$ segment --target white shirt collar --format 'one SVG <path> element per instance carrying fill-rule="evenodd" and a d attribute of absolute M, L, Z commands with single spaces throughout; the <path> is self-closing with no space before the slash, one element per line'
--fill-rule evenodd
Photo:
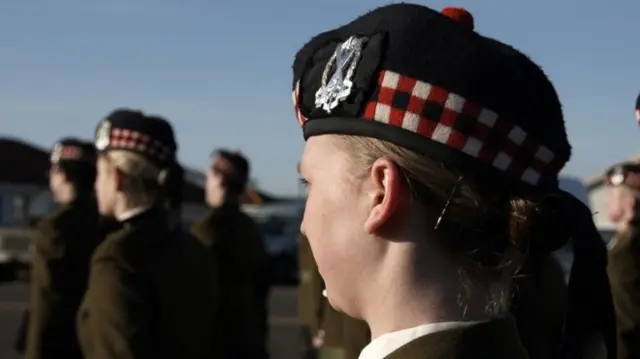
<path fill-rule="evenodd" d="M 469 322 L 446 322 L 426 324 L 407 329 L 384 334 L 371 341 L 360 353 L 359 359 L 383 359 L 396 350 L 408 343 L 423 336 L 437 332 L 474 325 L 482 322 L 475 321 L 475 322 L 467 321 Z"/>
<path fill-rule="evenodd" d="M 120 214 L 116 219 L 120 222 L 126 221 L 127 220 L 141 213 L 142 213 L 150 208 L 150 206 L 143 206 L 139 207 L 136 207 L 128 210 Z"/>

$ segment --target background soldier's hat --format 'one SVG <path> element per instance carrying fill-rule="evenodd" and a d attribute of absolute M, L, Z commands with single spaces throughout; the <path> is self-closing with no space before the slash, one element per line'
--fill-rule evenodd
<path fill-rule="evenodd" d="M 636 110 L 640 110 L 640 94 L 639 94 L 636 100 Z"/>
<path fill-rule="evenodd" d="M 224 175 L 228 179 L 232 181 L 240 187 L 244 187 L 249 178 L 250 170 L 250 166 L 249 162 L 243 154 L 239 151 L 233 151 L 226 149 L 216 149 L 211 153 L 212 162 L 211 166 L 213 170 Z"/>
<path fill-rule="evenodd" d="M 177 147 L 172 126 L 166 119 L 156 116 L 148 116 L 139 111 L 135 111 L 127 109 L 119 109 L 114 111 L 101 121 L 96 131 L 95 147 L 98 151 L 103 152 L 111 150 L 124 150 L 133 152 L 141 155 L 159 167 L 164 168 L 173 163 L 176 155 Z"/>
<path fill-rule="evenodd" d="M 550 251 L 572 239 L 574 257 L 569 288 L 570 308 L 566 319 L 562 357 L 577 357 L 582 345 L 597 332 L 605 339 L 609 358 L 616 358 L 614 317 L 606 266 L 606 249 L 594 223 L 589 208 L 576 198 L 558 189 L 558 174 L 571 157 L 571 147 L 567 137 L 561 106 L 555 89 L 540 67 L 516 49 L 474 32 L 474 18 L 463 9 L 448 8 L 441 13 L 420 5 L 395 4 L 378 8 L 341 27 L 315 36 L 297 53 L 293 67 L 293 100 L 296 117 L 302 127 L 305 140 L 314 135 L 335 134 L 365 136 L 387 141 L 431 157 L 459 170 L 463 173 L 523 196 L 531 195 L 544 200 L 545 207 L 558 215 L 544 217 L 550 221 L 547 235 L 529 241 Z"/>
<path fill-rule="evenodd" d="M 629 162 L 625 162 L 613 166 L 607 171 L 605 176 L 607 184 L 613 186 L 617 186 L 624 185 L 633 188 L 640 189 L 640 164 L 636 163 Z"/>
<path fill-rule="evenodd" d="M 75 138 L 68 137 L 70 138 L 64 138 L 55 143 L 51 151 L 50 160 L 52 164 L 56 164 L 64 162 L 80 162 L 94 167 L 96 163 L 96 151 L 92 143 Z"/>

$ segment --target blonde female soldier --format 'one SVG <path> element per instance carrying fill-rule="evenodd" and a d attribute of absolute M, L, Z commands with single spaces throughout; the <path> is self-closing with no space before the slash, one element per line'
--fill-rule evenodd
<path fill-rule="evenodd" d="M 104 215 L 113 215 L 122 225 L 122 229 L 110 234 L 93 253 L 89 285 L 79 312 L 78 323 L 79 338 L 85 359 L 184 358 L 197 359 L 214 357 L 215 317 L 217 285 L 212 258 L 203 246 L 194 238 L 183 233 L 170 219 L 165 205 L 164 182 L 175 161 L 176 146 L 171 125 L 165 119 L 127 110 L 116 110 L 100 123 L 95 144 L 99 152 L 96 186 L 99 211 Z"/>
<path fill-rule="evenodd" d="M 299 172 L 309 191 L 301 231 L 308 237 L 331 304 L 348 315 L 367 321 L 374 339 L 360 354 L 360 359 L 527 358 L 507 310 L 514 276 L 529 252 L 553 250 L 572 237 L 575 254 L 561 351 L 564 358 L 581 358 L 583 344 L 592 338 L 604 339 L 610 359 L 616 357 L 611 298 L 605 270 L 607 253 L 585 205 L 557 188 L 558 173 L 570 157 L 571 150 L 556 92 L 540 68 L 515 49 L 510 51 L 473 31 L 473 19 L 467 12 L 447 10 L 449 17 L 419 5 L 399 4 L 380 7 L 339 28 L 315 36 L 297 53 L 293 68 L 293 105 L 306 142 Z"/>

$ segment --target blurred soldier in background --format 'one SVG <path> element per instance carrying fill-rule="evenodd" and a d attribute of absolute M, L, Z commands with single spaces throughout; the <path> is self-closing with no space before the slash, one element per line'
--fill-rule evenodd
<path fill-rule="evenodd" d="M 212 252 L 218 264 L 221 287 L 220 323 L 222 335 L 223 358 L 265 359 L 268 355 L 267 347 L 268 319 L 267 299 L 269 288 L 269 263 L 261 232 L 252 219 L 240 209 L 240 199 L 245 190 L 249 176 L 249 163 L 243 155 L 225 150 L 218 150 L 213 153 L 211 166 L 207 171 L 206 201 L 213 209 L 193 224 L 192 231 Z"/>
<path fill-rule="evenodd" d="M 640 358 L 640 288 L 638 284 L 640 280 L 640 216 L 638 216 L 638 201 L 640 194 L 640 165 L 636 163 L 623 163 L 612 167 L 607 173 L 606 178 L 610 187 L 609 210 L 609 217 L 617 226 L 617 232 L 612 240 L 609 253 L 608 270 L 616 314 L 618 334 L 618 359 Z"/>
<path fill-rule="evenodd" d="M 99 217 L 93 193 L 93 187 L 96 175 L 96 154 L 93 145 L 73 138 L 66 138 L 56 144 L 51 154 L 50 187 L 55 201 L 61 205 L 57 210 L 42 218 L 36 227 L 35 246 L 32 263 L 31 287 L 26 344 L 26 359 L 61 358 L 82 358 L 77 339 L 75 327 L 75 317 L 87 284 L 90 257 L 99 240 L 98 235 L 98 225 Z"/>
<path fill-rule="evenodd" d="M 92 255 L 89 285 L 77 317 L 78 334 L 85 359 L 183 358 L 187 359 L 216 358 L 216 323 L 218 292 L 216 269 L 213 259 L 201 243 L 177 227 L 166 209 L 167 181 L 172 176 L 177 150 L 172 127 L 167 120 L 156 116 L 148 116 L 136 111 L 122 109 L 113 112 L 101 122 L 97 132 L 95 145 L 99 152 L 96 187 L 99 209 L 102 214 L 116 218 L 122 228 L 108 235 Z"/>

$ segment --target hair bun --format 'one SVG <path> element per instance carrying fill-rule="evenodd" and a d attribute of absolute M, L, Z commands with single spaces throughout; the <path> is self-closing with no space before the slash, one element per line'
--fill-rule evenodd
<path fill-rule="evenodd" d="M 592 220 L 592 214 L 588 206 L 574 196 L 564 191 L 559 190 L 542 199 L 535 219 L 532 226 L 529 246 L 532 252 L 551 252 L 557 250 L 566 245 L 576 232 L 576 228 L 584 225 L 583 221 L 588 220 Z"/>

